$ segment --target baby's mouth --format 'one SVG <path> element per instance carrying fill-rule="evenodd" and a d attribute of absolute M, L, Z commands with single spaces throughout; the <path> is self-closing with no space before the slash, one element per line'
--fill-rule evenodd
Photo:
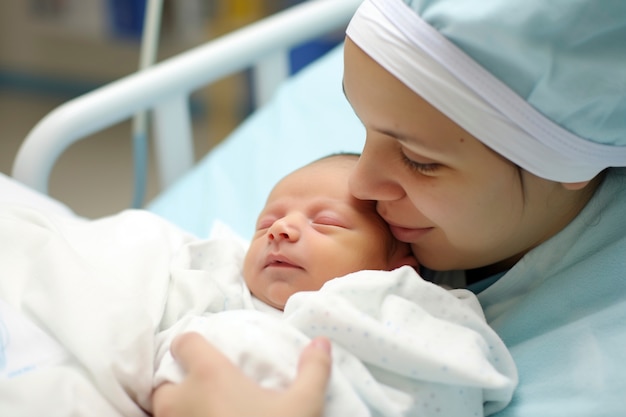
<path fill-rule="evenodd" d="M 294 264 L 291 260 L 284 256 L 280 255 L 269 255 L 266 260 L 265 267 L 292 268 L 303 269 L 298 265 Z"/>

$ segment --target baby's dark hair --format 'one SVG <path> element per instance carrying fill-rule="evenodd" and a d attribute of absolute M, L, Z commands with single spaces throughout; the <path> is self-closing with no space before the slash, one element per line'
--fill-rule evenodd
<path fill-rule="evenodd" d="M 350 152 L 335 152 L 337 153 L 332 153 L 318 158 L 311 162 L 312 163 L 335 157 L 347 156 L 348 157 L 354 157 L 358 159 L 360 157 L 360 153 Z"/>

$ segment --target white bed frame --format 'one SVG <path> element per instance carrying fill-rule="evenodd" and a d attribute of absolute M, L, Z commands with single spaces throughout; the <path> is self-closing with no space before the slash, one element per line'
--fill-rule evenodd
<path fill-rule="evenodd" d="M 192 167 L 194 158 L 189 99 L 191 93 L 230 74 L 252 67 L 255 79 L 257 104 L 263 104 L 288 75 L 288 53 L 291 48 L 345 26 L 362 0 L 310 0 L 157 64 L 150 68 L 123 78 L 61 105 L 46 116 L 29 133 L 18 152 L 11 174 L 15 179 L 40 192 L 47 194 L 49 177 L 58 158 L 71 144 L 121 121 L 132 118 L 137 113 L 148 111 L 152 113 L 155 153 L 161 188 L 165 188 Z"/>

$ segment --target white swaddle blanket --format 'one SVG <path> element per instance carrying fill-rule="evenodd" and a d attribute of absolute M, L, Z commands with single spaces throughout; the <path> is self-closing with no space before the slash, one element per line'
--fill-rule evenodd
<path fill-rule="evenodd" d="M 170 338 L 184 330 L 196 330 L 206 335 L 250 375 L 266 386 L 283 387 L 294 377 L 300 349 L 314 336 L 325 335 L 333 341 L 333 373 L 327 397 L 327 415 L 479 415 L 496 410 L 507 404 L 518 380 L 514 364 L 498 336 L 487 326 L 474 296 L 465 291 L 446 291 L 419 278 L 409 267 L 390 272 L 362 271 L 327 283 L 321 291 L 298 293 L 289 300 L 284 313 L 270 314 L 250 295 L 239 274 L 246 247 L 236 238 L 200 241 L 144 211 L 130 211 L 92 222 L 65 216 L 45 215 L 26 208 L 6 206 L 0 208 L 0 293 L 3 328 L 0 368 L 0 414 L 15 416 L 51 415 L 80 415 L 143 416 L 151 412 L 150 396 L 154 386 L 166 380 L 177 381 L 183 375 L 168 353 Z M 24 354 L 33 337 L 52 346 L 44 352 L 34 349 L 30 358 Z"/>

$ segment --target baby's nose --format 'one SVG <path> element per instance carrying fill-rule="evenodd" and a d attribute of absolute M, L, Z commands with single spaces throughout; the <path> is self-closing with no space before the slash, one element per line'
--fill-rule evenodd
<path fill-rule="evenodd" d="M 279 239 L 283 239 L 288 240 L 290 239 L 290 235 L 286 232 L 269 232 L 268 237 L 270 241 L 273 241 Z"/>
<path fill-rule="evenodd" d="M 298 240 L 300 235 L 297 227 L 285 217 L 274 222 L 268 231 L 268 240 L 276 242 L 283 241 L 294 242 Z"/>

